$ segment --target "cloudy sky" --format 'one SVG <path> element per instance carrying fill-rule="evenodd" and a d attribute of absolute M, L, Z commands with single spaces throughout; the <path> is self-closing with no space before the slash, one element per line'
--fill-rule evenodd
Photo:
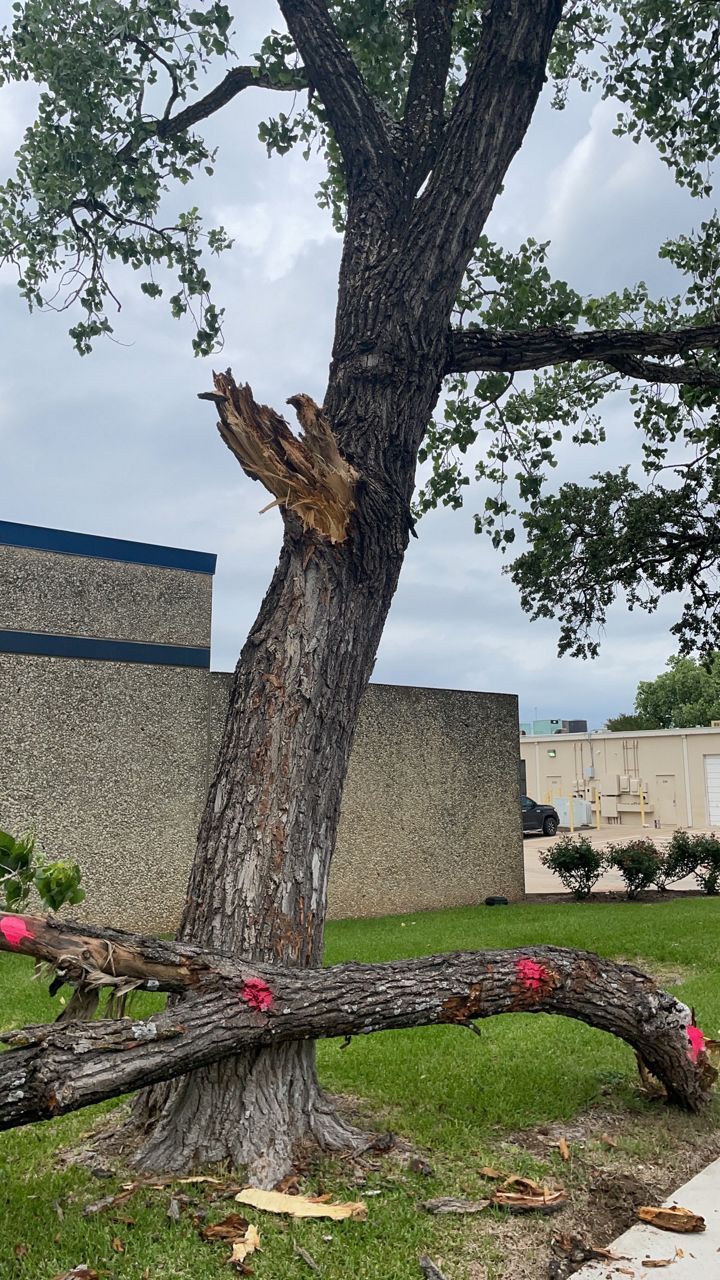
<path fill-rule="evenodd" d="M 218 552 L 213 634 L 213 667 L 231 669 L 270 578 L 282 534 L 277 511 L 259 515 L 266 493 L 245 477 L 216 434 L 211 407 L 195 397 L 210 386 L 212 361 L 192 358 L 190 326 L 136 293 L 131 276 L 119 280 L 123 309 L 116 322 L 116 338 L 81 360 L 67 337 L 68 317 L 47 313 L 28 316 L 9 273 L 0 274 L 0 457 L 2 464 L 2 518 Z M 473 532 L 472 517 L 484 497 L 470 489 L 465 511 L 432 513 L 423 520 L 409 552 L 375 667 L 377 681 L 518 693 L 522 720 L 535 716 L 584 717 L 596 728 L 606 716 L 631 707 L 637 680 L 657 674 L 674 648 L 668 630 L 678 606 L 671 601 L 652 617 L 612 610 L 600 658 L 592 663 L 556 657 L 556 627 L 527 621 L 497 554 Z M 250 382 L 257 398 L 281 408 L 289 394 L 302 390 L 322 400 L 329 360 L 340 246 L 327 214 L 317 208 L 313 194 L 322 175 L 320 163 L 295 155 L 269 160 L 257 137 L 257 122 L 276 108 L 277 99 L 256 91 L 244 93 L 207 125 L 207 135 L 221 147 L 215 178 L 198 183 L 193 195 L 210 225 L 221 221 L 235 237 L 235 250 L 212 266 L 217 299 L 226 307 L 225 350 L 214 362 Z M 612 137 L 614 108 L 579 94 L 562 114 L 543 101 L 486 230 L 509 249 L 528 235 L 552 240 L 551 269 L 583 293 L 603 293 L 642 278 L 658 293 L 674 286 L 670 269 L 656 257 L 658 244 L 699 222 L 704 209 L 679 189 L 651 148 Z M 610 438 L 601 455 L 569 447 L 563 453 L 558 483 L 638 456 L 630 413 L 617 401 L 608 416 Z M 0 175 L 10 174 L 13 151 L 32 113 L 33 90 L 25 86 L 0 90 Z M 241 60 L 248 60 L 263 33 L 280 23 L 274 0 L 256 0 L 252 19 L 240 18 L 237 46 Z M 0 0 L 0 21 L 10 18 L 10 0 Z"/>

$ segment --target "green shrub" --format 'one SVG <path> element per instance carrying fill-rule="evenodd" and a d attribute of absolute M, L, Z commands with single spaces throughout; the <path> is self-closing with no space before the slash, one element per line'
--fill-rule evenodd
<path fill-rule="evenodd" d="M 700 834 L 691 838 L 696 862 L 692 873 L 700 886 L 707 895 L 717 895 L 720 891 L 720 839 L 713 833 L 707 835 Z"/>
<path fill-rule="evenodd" d="M 628 899 L 634 899 L 643 891 L 659 881 L 664 884 L 668 881 L 665 872 L 665 856 L 650 839 L 638 838 L 625 843 L 611 843 L 606 846 L 607 863 L 619 871 L 624 881 Z"/>
<path fill-rule="evenodd" d="M 80 888 L 81 872 L 77 864 L 65 860 L 47 861 L 42 853 L 37 849 L 35 836 L 31 833 L 17 837 L 0 830 L 0 903 L 7 911 L 22 912 L 28 903 L 32 890 L 36 891 L 45 909 L 56 911 L 66 903 L 75 905 L 83 901 L 86 892 Z"/>
<path fill-rule="evenodd" d="M 691 836 L 686 830 L 676 830 L 664 850 L 664 885 L 680 880 L 695 873 L 699 859 L 699 852 L 696 846 L 697 837 Z"/>
<path fill-rule="evenodd" d="M 587 837 L 565 835 L 556 844 L 540 854 L 540 860 L 543 865 L 556 874 L 566 888 L 572 892 L 577 899 L 583 899 L 588 897 L 597 881 L 606 869 L 606 860 L 604 854 L 593 845 Z"/>

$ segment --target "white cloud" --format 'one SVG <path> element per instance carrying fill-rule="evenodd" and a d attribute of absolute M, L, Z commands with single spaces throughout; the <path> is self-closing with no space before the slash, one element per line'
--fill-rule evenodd
<path fill-rule="evenodd" d="M 209 211 L 208 222 L 223 221 L 237 240 L 235 251 L 210 265 L 219 301 L 227 310 L 225 351 L 214 359 L 195 361 L 190 354 L 190 325 L 172 321 L 163 304 L 138 299 L 132 274 L 120 278 L 123 306 L 116 331 L 125 346 L 102 344 L 90 358 L 79 360 L 66 336 L 69 316 L 27 315 L 14 289 L 0 289 L 0 433 L 4 518 L 218 551 L 212 665 L 226 669 L 233 664 L 272 574 L 281 534 L 278 512 L 258 515 L 265 493 L 245 477 L 214 431 L 212 408 L 195 397 L 210 386 L 212 368 L 232 364 L 237 376 L 252 383 L 256 396 L 282 410 L 287 395 L 302 389 L 322 399 L 331 349 L 340 244 L 328 217 L 313 201 L 321 170 L 296 155 L 269 161 L 257 137 L 257 122 L 277 109 L 270 96 L 253 90 L 208 124 L 209 141 L 220 146 L 215 180 L 203 180 L 181 199 Z M 419 524 L 419 540 L 411 544 L 375 669 L 376 680 L 519 692 L 525 713 L 587 717 L 595 722 L 630 705 L 637 679 L 660 670 L 671 647 L 672 601 L 653 617 L 613 610 L 601 659 L 593 665 L 555 657 L 556 626 L 529 623 L 494 551 L 471 531 L 476 495 L 470 494 L 466 513 L 437 512 Z M 578 288 L 601 292 L 644 275 L 650 282 L 664 279 L 653 262 L 662 236 L 688 227 L 701 213 L 647 146 L 639 149 L 611 136 L 614 110 L 578 95 L 562 116 L 541 105 L 487 229 L 513 248 L 523 236 L 554 237 L 552 266 Z M 637 447 L 625 408 L 618 404 L 611 411 L 612 440 L 601 453 L 564 447 L 557 483 L 634 455 Z M 6 172 L 32 103 L 24 88 L 0 90 L 0 177 Z M 238 44 L 243 59 L 257 46 L 261 16 L 278 26 L 276 6 L 264 0 Z"/>

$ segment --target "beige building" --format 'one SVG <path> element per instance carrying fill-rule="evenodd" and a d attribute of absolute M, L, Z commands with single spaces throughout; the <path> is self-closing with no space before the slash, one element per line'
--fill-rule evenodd
<path fill-rule="evenodd" d="M 0 521 L 0 704 L 3 716 L 3 747 L 0 753 L 0 829 L 22 831 L 31 825 L 48 855 L 78 860 L 88 893 L 84 909 L 92 919 L 145 930 L 172 930 L 181 909 L 199 821 L 227 709 L 231 675 L 209 670 L 214 555 Z M 518 712 L 516 696 L 371 684 L 364 697 L 347 782 L 329 896 L 332 916 L 363 916 L 479 903 L 490 893 L 520 899 L 524 891 L 519 785 Z"/>
<path fill-rule="evenodd" d="M 720 828 L 720 727 L 619 733 L 603 731 L 590 733 L 522 737 L 520 745 L 525 791 L 538 803 L 558 803 L 574 797 L 591 803 L 593 821 L 598 817 L 603 825 L 705 828 Z"/>

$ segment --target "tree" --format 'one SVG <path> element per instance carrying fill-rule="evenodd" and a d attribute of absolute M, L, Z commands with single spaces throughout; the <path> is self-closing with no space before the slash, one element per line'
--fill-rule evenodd
<path fill-rule="evenodd" d="M 608 720 L 607 728 L 614 731 L 683 728 L 709 725 L 713 719 L 720 719 L 720 653 L 715 653 L 702 664 L 688 657 L 674 656 L 667 661 L 668 669 L 653 680 L 639 682 L 635 700 L 635 715 L 614 717 Z"/>
<path fill-rule="evenodd" d="M 629 516 L 638 498 L 621 473 L 614 498 L 604 482 L 587 495 L 576 526 L 566 523 L 566 495 L 544 497 L 542 479 L 557 433 L 567 426 L 583 442 L 601 434 L 592 412 L 605 393 L 629 379 L 654 460 L 677 439 L 694 441 L 695 468 L 684 465 L 690 491 L 669 514 L 651 503 L 642 528 L 670 530 L 657 567 L 697 559 L 696 585 L 713 553 L 711 455 L 718 385 L 712 354 L 720 339 L 713 289 L 717 222 L 671 249 L 692 280 L 683 297 L 653 303 L 640 286 L 620 296 L 586 301 L 546 272 L 545 246 L 530 242 L 512 254 L 489 243 L 482 231 L 549 76 L 561 106 L 570 83 L 595 84 L 625 105 L 620 130 L 652 138 L 680 181 L 699 193 L 718 147 L 717 4 L 691 3 L 679 14 L 663 0 L 277 0 L 287 30 L 270 34 L 250 66 L 234 58 L 230 10 L 219 0 L 188 10 L 175 0 L 20 0 L 0 51 L 4 80 L 34 79 L 43 87 L 36 120 L 18 152 L 17 172 L 0 191 L 0 254 L 19 268 L 19 288 L 31 307 L 79 305 L 81 318 L 70 331 L 80 353 L 111 328 L 115 262 L 134 268 L 147 295 L 161 296 L 173 272 L 179 281 L 170 308 L 196 318 L 195 350 L 210 351 L 222 326 L 201 255 L 231 248 L 222 228 L 204 232 L 197 209 L 164 217 L 166 189 L 213 163 L 198 126 L 247 90 L 286 96 L 290 105 L 260 129 L 270 151 L 320 143 L 329 172 L 320 195 L 345 233 L 332 359 L 322 408 L 301 394 L 290 397 L 302 427 L 300 437 L 229 374 L 217 375 L 209 396 L 218 407 L 221 434 L 249 475 L 265 484 L 282 512 L 284 535 L 278 567 L 236 668 L 224 736 L 201 827 L 179 934 L 181 944 L 243 957 L 243 964 L 312 967 L 320 963 L 327 885 L 341 796 L 357 716 L 417 512 L 438 501 L 459 505 L 464 481 L 457 459 L 485 425 L 492 435 L 480 473 L 498 488 L 480 520 L 500 546 L 512 541 L 507 467 L 514 463 L 531 547 L 515 564 L 521 587 L 534 577 L 534 612 L 549 608 L 541 589 L 559 556 L 591 557 L 603 502 Z M 318 1089 L 308 1028 L 285 1040 L 257 1039 L 174 1080 L 166 1059 L 134 1109 L 143 1165 L 171 1170 L 223 1158 L 247 1165 L 254 1180 L 270 1184 L 286 1170 L 295 1144 L 312 1138 L 330 1150 L 354 1140 Z M 612 585 L 591 564 L 578 588 L 580 629 L 591 624 Z M 688 521 L 695 501 L 698 540 L 691 550 L 670 540 L 674 520 Z M 433 457 L 433 481 L 412 508 L 417 457 Z M 432 421 L 444 383 L 450 392 L 445 426 Z M 658 392 L 667 385 L 679 389 L 669 409 Z M 522 371 L 535 372 L 530 388 L 514 384 Z"/>

